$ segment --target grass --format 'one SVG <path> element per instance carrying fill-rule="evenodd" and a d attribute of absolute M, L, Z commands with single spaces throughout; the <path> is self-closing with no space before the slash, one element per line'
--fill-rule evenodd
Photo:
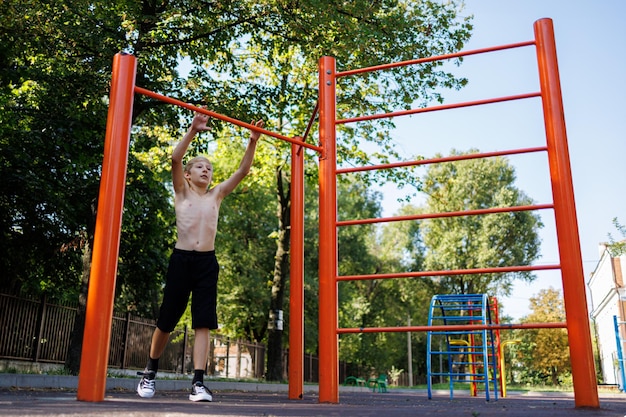
<path fill-rule="evenodd" d="M 534 385 L 526 384 L 507 384 L 506 387 L 507 391 L 526 392 L 573 392 L 574 390 L 573 386 L 568 384 L 557 386 L 541 384 Z M 606 386 L 598 385 L 598 391 L 604 393 L 612 393 L 619 392 L 616 386 Z M 470 389 L 469 383 L 453 383 L 453 389 L 462 391 L 464 390 L 468 391 Z M 432 385 L 432 390 L 449 390 L 450 386 L 449 383 L 437 383 Z M 426 383 L 410 387 L 414 389 L 427 389 Z M 479 390 L 484 390 L 484 384 L 478 384 Z M 494 387 L 490 384 L 490 392 Z M 400 388 L 407 388 L 405 387 L 397 387 Z"/>

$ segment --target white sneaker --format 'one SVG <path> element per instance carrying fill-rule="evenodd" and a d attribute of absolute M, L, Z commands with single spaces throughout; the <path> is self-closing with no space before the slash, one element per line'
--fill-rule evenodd
<path fill-rule="evenodd" d="M 151 371 L 145 371 L 143 372 L 138 372 L 137 374 L 142 376 L 142 377 L 137 387 L 137 392 L 140 397 L 145 398 L 152 398 L 155 393 L 155 372 Z"/>
<path fill-rule="evenodd" d="M 192 391 L 189 396 L 189 400 L 197 402 L 202 401 L 212 402 L 212 392 L 208 388 L 198 381 L 192 387 Z"/>

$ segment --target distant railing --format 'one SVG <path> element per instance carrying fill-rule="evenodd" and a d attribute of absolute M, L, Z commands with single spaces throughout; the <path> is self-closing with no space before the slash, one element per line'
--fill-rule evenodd
<path fill-rule="evenodd" d="M 4 359 L 61 364 L 65 363 L 77 309 L 76 305 L 62 305 L 48 302 L 47 298 L 33 299 L 0 293 L 0 358 Z M 139 318 L 128 313 L 124 315 L 114 314 L 112 325 L 108 366 L 112 368 L 127 369 L 143 369 L 146 364 L 151 339 L 155 326 L 154 320 Z M 233 341 L 221 335 L 212 335 L 208 367 L 209 373 L 214 376 L 246 378 L 263 378 L 265 365 L 265 345 L 237 340 Z M 192 357 L 193 333 L 186 329 L 174 331 L 159 364 L 162 371 L 185 374 L 193 370 Z"/>
<path fill-rule="evenodd" d="M 0 293 L 0 359 L 45 363 L 64 364 L 70 343 L 70 339 L 76 316 L 77 306 L 70 304 L 63 305 L 51 302 L 44 297 L 37 299 Z M 225 336 L 212 334 L 206 374 L 214 377 L 262 379 L 265 373 L 265 345 L 247 341 L 233 340 Z M 151 339 L 155 326 L 154 320 L 137 317 L 128 313 L 124 315 L 114 314 L 112 324 L 108 367 L 120 369 L 143 369 L 146 364 Z M 159 362 L 160 370 L 173 373 L 188 374 L 193 371 L 192 351 L 194 334 L 186 329 L 171 332 L 169 342 Z M 318 383 L 319 360 L 318 356 L 304 353 L 304 382 Z M 342 382 L 348 375 L 362 374 L 355 365 L 340 361 L 339 377 Z M 283 379 L 288 380 L 288 348 L 283 353 Z"/>

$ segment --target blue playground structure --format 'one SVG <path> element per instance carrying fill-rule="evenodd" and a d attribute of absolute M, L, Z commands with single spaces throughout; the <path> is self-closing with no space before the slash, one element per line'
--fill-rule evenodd
<path fill-rule="evenodd" d="M 477 396 L 479 387 L 483 387 L 488 402 L 490 398 L 490 390 L 493 390 L 494 400 L 498 399 L 498 381 L 500 381 L 500 354 L 499 331 L 490 329 L 472 329 L 471 324 L 477 327 L 498 323 L 497 302 L 484 294 L 463 294 L 459 295 L 436 295 L 432 297 L 429 311 L 428 326 L 433 326 L 434 330 L 427 332 L 427 371 L 428 399 L 432 398 L 433 378 L 438 377 L 440 382 L 448 380 L 451 398 L 453 398 L 454 384 L 469 383 L 472 396 Z M 434 369 L 433 363 L 439 364 L 438 369 Z M 469 326 L 461 330 L 458 326 Z"/>
<path fill-rule="evenodd" d="M 619 325 L 626 325 L 626 322 L 622 321 L 618 321 L 617 316 L 613 316 L 617 348 L 617 359 L 619 367 L 619 374 L 618 387 L 620 391 L 625 392 L 626 376 L 624 355 L 623 351 L 626 340 L 620 336 Z"/>

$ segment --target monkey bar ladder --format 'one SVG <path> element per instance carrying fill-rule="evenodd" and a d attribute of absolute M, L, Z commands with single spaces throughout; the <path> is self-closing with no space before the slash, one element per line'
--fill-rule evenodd
<path fill-rule="evenodd" d="M 322 57 L 319 62 L 319 122 L 320 144 L 323 149 L 320 159 L 319 192 L 320 196 L 319 259 L 319 402 L 338 403 L 338 335 L 349 333 L 378 332 L 415 332 L 420 331 L 537 328 L 567 328 L 576 407 L 599 407 L 599 402 L 592 347 L 575 204 L 552 19 L 545 18 L 534 22 L 535 40 L 524 42 L 339 72 L 334 57 Z M 351 225 L 395 221 L 402 221 L 545 209 L 554 210 L 560 264 L 551 265 L 526 265 L 446 271 L 424 271 L 366 275 L 338 276 L 337 228 Z M 337 284 L 343 281 L 499 273 L 540 270 L 561 269 L 566 322 L 560 323 L 486 324 L 473 324 L 442 326 L 417 326 L 373 328 L 338 328 Z M 339 221 L 337 217 L 336 183 L 337 175 L 361 171 L 385 169 L 525 153 L 546 152 L 548 156 L 553 203 L 513 207 L 500 207 L 458 212 L 430 213 L 421 215 Z M 372 166 L 337 168 L 336 143 L 336 125 L 435 111 L 531 98 L 540 97 L 543 110 L 547 146 L 387 164 Z M 539 76 L 540 91 L 504 97 L 341 119 L 336 115 L 336 85 L 339 78 L 370 72 L 423 63 L 534 45 L 536 51 Z"/>

